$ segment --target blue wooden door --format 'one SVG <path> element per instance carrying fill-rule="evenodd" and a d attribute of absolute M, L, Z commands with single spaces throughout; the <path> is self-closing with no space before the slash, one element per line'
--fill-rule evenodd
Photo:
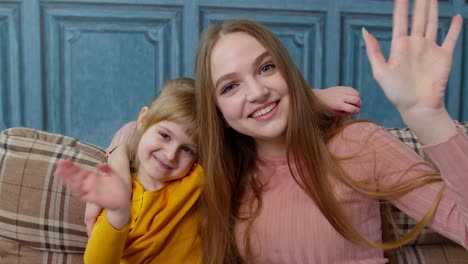
<path fill-rule="evenodd" d="M 213 23 L 234 18 L 249 18 L 263 23 L 278 35 L 289 51 L 311 86 L 319 88 L 336 85 L 348 85 L 360 90 L 364 105 L 358 118 L 370 119 L 386 127 L 402 127 L 403 123 L 394 107 L 386 100 L 372 77 L 361 35 L 361 27 L 365 27 L 379 39 L 383 48 L 387 53 L 391 34 L 391 16 L 393 5 L 391 0 L 300 0 L 242 1 L 220 0 L 58 0 L 0 0 L 0 129 L 16 126 L 27 126 L 68 135 L 105 147 L 117 129 L 127 121 L 135 119 L 141 107 L 149 103 L 162 83 L 168 79 L 183 76 L 193 77 L 194 58 L 200 31 Z M 468 33 L 466 29 L 458 43 L 445 103 L 454 119 L 468 120 L 468 83 L 466 79 L 468 69 L 464 66 L 468 61 Z M 468 19 L 468 1 L 460 0 L 440 0 L 440 39 L 446 34 L 452 15 L 459 13 Z"/>

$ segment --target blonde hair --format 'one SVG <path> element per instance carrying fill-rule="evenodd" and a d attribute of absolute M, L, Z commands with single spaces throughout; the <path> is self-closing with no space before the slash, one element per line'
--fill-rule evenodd
<path fill-rule="evenodd" d="M 196 57 L 196 92 L 198 107 L 200 133 L 204 135 L 204 141 L 199 150 L 199 158 L 205 174 L 205 187 L 202 198 L 202 204 L 206 218 L 202 226 L 204 254 L 204 263 L 237 263 L 241 261 L 233 233 L 235 221 L 241 218 L 238 213 L 242 197 L 248 185 L 254 195 L 249 203 L 250 209 L 246 231 L 243 239 L 247 263 L 253 261 L 250 238 L 253 223 L 262 205 L 262 187 L 252 174 L 255 168 L 256 152 L 254 139 L 223 125 L 222 113 L 216 108 L 211 72 L 211 54 L 214 46 L 223 35 L 235 32 L 243 32 L 253 37 L 266 48 L 289 87 L 290 106 L 286 134 L 286 150 L 289 167 L 297 167 L 297 174 L 290 169 L 293 178 L 315 203 L 337 232 L 349 240 L 370 246 L 384 248 L 394 248 L 408 241 L 407 237 L 395 243 L 387 244 L 379 244 L 369 240 L 353 226 L 332 191 L 328 175 L 333 175 L 355 190 L 377 198 L 385 198 L 411 190 L 427 182 L 441 180 L 436 174 L 425 174 L 426 179 L 419 179 L 393 186 L 391 191 L 378 191 L 361 183 L 352 180 L 338 165 L 338 158 L 333 156 L 327 149 L 326 143 L 346 126 L 354 122 L 346 120 L 323 105 L 313 93 L 290 57 L 286 49 L 271 32 L 260 24 L 247 20 L 233 20 L 211 26 L 202 34 Z M 438 201 L 417 227 L 418 231 L 431 219 Z M 309 131 L 307 136 L 303 136 L 303 131 Z M 418 234 L 410 234 L 414 237 Z"/>
<path fill-rule="evenodd" d="M 142 125 L 142 129 L 141 133 L 134 133 L 129 152 L 129 158 L 135 162 L 138 163 L 136 152 L 142 134 L 151 126 L 161 121 L 171 121 L 181 125 L 184 127 L 186 133 L 191 137 L 194 142 L 198 142 L 199 137 L 197 119 L 197 111 L 195 97 L 194 80 L 189 78 L 178 78 L 166 82 L 149 106 L 144 120 Z M 131 167 L 137 168 L 137 164 L 136 164 Z"/>

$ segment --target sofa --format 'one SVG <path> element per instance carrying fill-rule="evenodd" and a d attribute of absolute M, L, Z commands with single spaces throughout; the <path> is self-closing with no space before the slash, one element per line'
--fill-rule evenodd
<path fill-rule="evenodd" d="M 67 190 L 57 178 L 53 177 L 57 159 L 71 159 L 82 166 L 93 169 L 95 165 L 106 161 L 105 149 L 65 136 L 27 128 L 11 128 L 0 132 L 0 263 L 83 263 L 82 255 L 87 241 L 86 229 L 83 223 L 85 204 Z M 408 245 L 386 253 L 392 263 L 425 264 L 468 263 L 468 251 L 462 247 L 439 235 L 426 227 L 419 237 Z M 401 140 L 423 157 L 425 156 L 417 139 L 408 129 L 387 129 L 392 134 Z M 416 224 L 394 206 L 391 211 L 396 223 L 396 229 L 383 233 L 406 232 Z M 384 221 L 383 226 L 386 231 L 395 227 Z M 461 127 L 468 135 L 468 123 L 462 123 Z"/>

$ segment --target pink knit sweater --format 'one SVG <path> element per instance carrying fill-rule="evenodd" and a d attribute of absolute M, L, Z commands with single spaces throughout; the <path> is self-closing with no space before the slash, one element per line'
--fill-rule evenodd
<path fill-rule="evenodd" d="M 262 197 L 263 205 L 260 214 L 254 223 L 252 238 L 253 249 L 256 263 L 387 263 L 382 250 L 359 245 L 346 239 L 336 232 L 312 201 L 293 179 L 289 170 L 285 157 L 272 157 L 260 152 L 261 161 L 257 162 L 258 171 L 256 175 L 266 186 Z M 424 162 L 416 153 L 390 134 L 384 129 L 371 123 L 358 123 L 349 126 L 339 135 L 332 139 L 328 146 L 331 152 L 340 157 L 356 157 L 341 161 L 342 168 L 354 179 L 378 187 L 413 177 L 416 170 L 429 171 L 434 169 L 428 164 Z M 467 248 L 468 241 L 468 138 L 459 130 L 458 133 L 442 144 L 424 147 L 425 151 L 437 165 L 447 186 L 444 196 L 430 225 L 433 229 Z M 381 241 L 381 220 L 378 201 L 360 194 L 333 178 L 332 185 L 337 198 L 356 227 L 369 238 L 375 241 Z M 419 220 L 432 204 L 438 192 L 444 183 L 437 183 L 424 186 L 392 200 L 395 205 L 414 219 Z M 243 234 L 247 223 L 241 222 L 236 225 L 236 239 L 242 255 L 244 253 Z M 244 206 L 241 211 L 246 210 Z"/>

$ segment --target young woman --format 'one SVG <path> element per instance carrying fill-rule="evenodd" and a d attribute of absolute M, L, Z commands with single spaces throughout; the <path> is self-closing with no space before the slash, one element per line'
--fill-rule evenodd
<path fill-rule="evenodd" d="M 416 232 L 392 244 L 381 244 L 381 218 L 379 210 L 379 199 L 388 199 L 403 211 L 420 222 L 418 229 L 427 224 L 437 231 L 466 247 L 468 246 L 468 187 L 468 140 L 450 117 L 443 104 L 443 97 L 449 75 L 453 53 L 462 24 L 461 16 L 455 16 L 442 46 L 436 45 L 438 8 L 436 0 L 416 0 L 411 35 L 407 34 L 408 0 L 395 0 L 393 35 L 390 57 L 387 63 L 374 37 L 363 28 L 363 35 L 374 76 L 390 100 L 398 109 L 405 123 L 419 138 L 428 154 L 438 167 L 440 173 L 397 139 L 388 134 L 385 129 L 368 122 L 347 121 L 322 104 L 312 92 L 279 40 L 264 27 L 252 21 L 240 20 L 229 21 L 210 27 L 201 37 L 196 60 L 196 86 L 200 131 L 203 139 L 200 145 L 200 161 L 204 171 L 205 181 L 202 200 L 205 216 L 202 235 L 204 263 L 386 263 L 382 249 L 396 247 L 414 237 Z"/>
<path fill-rule="evenodd" d="M 137 156 L 138 168 L 130 181 L 118 174 L 130 175 L 128 159 L 117 165 L 117 173 L 105 164 L 98 167 L 102 172 L 103 176 L 78 167 L 70 161 L 59 161 L 55 175 L 62 178 L 67 186 L 86 202 L 92 202 L 105 209 L 97 220 L 87 245 L 84 258 L 86 263 L 201 263 L 201 245 L 198 230 L 201 217 L 197 204 L 201 191 L 202 176 L 200 167 L 197 163 L 198 139 L 197 119 L 195 105 L 193 79 L 177 79 L 169 81 L 149 107 L 143 107 L 137 121 L 138 136 L 133 147 Z"/>

